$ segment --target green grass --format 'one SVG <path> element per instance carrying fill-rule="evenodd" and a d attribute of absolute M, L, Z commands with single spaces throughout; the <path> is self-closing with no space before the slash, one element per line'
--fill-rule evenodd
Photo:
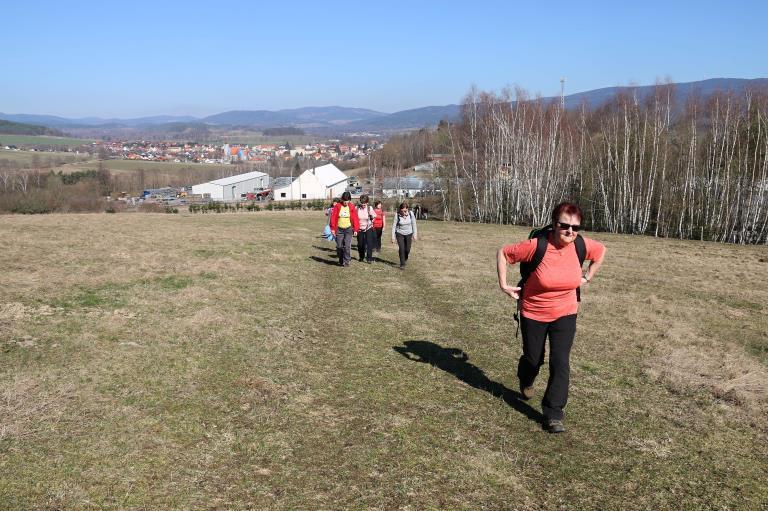
<path fill-rule="evenodd" d="M 0 509 L 512 509 L 533 510 L 760 509 L 768 501 L 766 412 L 768 265 L 758 260 L 765 247 L 744 247 L 586 233 L 606 243 L 609 253 L 600 275 L 584 290 L 572 365 L 566 435 L 550 436 L 540 428 L 540 397 L 548 375 L 545 366 L 536 384 L 537 397 L 526 403 L 516 398 L 515 366 L 520 353 L 511 316 L 513 305 L 495 285 L 494 252 L 503 243 L 524 238 L 530 229 L 423 221 L 407 270 L 396 270 L 396 249 L 386 241 L 380 262 L 336 267 L 334 246 L 318 238 L 325 220 L 320 212 L 262 212 L 225 215 L 154 214 L 9 216 L 0 225 L 0 237 L 12 241 L 5 250 L 0 293 Z M 739 259 L 739 267 L 725 272 L 722 263 Z"/>
<path fill-rule="evenodd" d="M 227 166 L 223 164 L 206 164 L 190 162 L 178 163 L 173 162 L 151 161 L 127 160 L 104 160 L 103 163 L 106 168 L 117 170 L 136 170 L 140 169 L 151 170 L 167 170 L 174 171 L 189 167 L 198 168 L 221 168 Z M 89 168 L 96 168 L 99 162 L 94 162 Z"/>
<path fill-rule="evenodd" d="M 184 169 L 193 168 L 193 169 L 210 168 L 212 169 L 226 167 L 224 164 L 205 164 L 189 162 L 182 163 L 155 161 L 125 160 L 105 160 L 103 161 L 91 160 L 85 162 L 77 163 L 67 166 L 71 171 L 76 170 L 92 170 L 97 169 L 100 163 L 106 168 L 113 171 L 135 171 L 141 169 L 153 172 L 168 172 L 175 173 Z"/>
<path fill-rule="evenodd" d="M 78 159 L 84 156 L 68 152 L 59 152 L 17 151 L 0 149 L 0 160 L 6 160 L 15 161 L 22 165 L 30 165 L 36 157 L 41 164 L 47 164 L 48 160 L 52 159 L 55 167 L 57 159 L 67 162 L 74 162 Z"/>

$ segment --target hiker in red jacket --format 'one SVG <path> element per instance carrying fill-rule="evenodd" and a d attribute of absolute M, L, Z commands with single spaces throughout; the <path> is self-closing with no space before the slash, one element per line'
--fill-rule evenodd
<path fill-rule="evenodd" d="M 531 239 L 503 246 L 497 253 L 497 268 L 499 285 L 503 292 L 515 299 L 522 300 L 519 320 L 523 338 L 523 354 L 519 361 L 517 374 L 523 399 L 530 399 L 534 394 L 533 384 L 545 357 L 545 340 L 549 337 L 550 351 L 549 360 L 550 374 L 542 402 L 542 409 L 548 431 L 555 433 L 565 432 L 563 421 L 569 386 L 569 357 L 575 334 L 578 308 L 577 289 L 591 282 L 603 262 L 606 248 L 601 243 L 578 235 L 583 215 L 578 205 L 566 202 L 555 207 L 552 213 L 552 226 Z M 536 262 L 535 268 L 525 267 L 531 272 L 516 286 L 508 286 L 506 276 L 507 264 Z M 587 270 L 583 275 L 580 260 L 591 260 Z"/>
<path fill-rule="evenodd" d="M 374 230 L 376 234 L 376 241 L 374 249 L 376 253 L 381 253 L 381 241 L 384 229 L 386 228 L 385 213 L 382 206 L 382 202 L 377 200 L 374 204 L 374 208 L 375 216 L 373 223 Z"/>
<path fill-rule="evenodd" d="M 341 197 L 341 202 L 335 204 L 331 213 L 330 225 L 331 231 L 336 239 L 337 253 L 339 260 L 339 265 L 345 267 L 349 266 L 351 259 L 351 244 L 353 235 L 357 234 L 359 227 L 359 220 L 354 206 L 351 202 L 351 196 L 350 192 L 344 191 Z"/>

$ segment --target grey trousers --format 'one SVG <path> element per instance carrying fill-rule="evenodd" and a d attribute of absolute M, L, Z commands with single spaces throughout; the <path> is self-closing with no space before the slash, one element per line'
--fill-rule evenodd
<path fill-rule="evenodd" d="M 338 256 L 340 265 L 349 265 L 351 258 L 351 247 L 353 235 L 353 228 L 351 227 L 345 229 L 341 228 L 337 228 L 336 239 L 337 254 Z"/>

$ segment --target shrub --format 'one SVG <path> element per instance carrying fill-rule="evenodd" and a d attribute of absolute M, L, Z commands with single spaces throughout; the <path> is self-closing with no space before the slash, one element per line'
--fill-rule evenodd
<path fill-rule="evenodd" d="M 158 203 L 150 202 L 143 202 L 138 206 L 138 211 L 145 213 L 159 213 L 164 212 L 164 207 Z"/>
<path fill-rule="evenodd" d="M 28 195 L 21 195 L 16 198 L 10 209 L 11 212 L 21 214 L 44 214 L 53 212 L 54 208 L 39 194 L 32 194 Z"/>

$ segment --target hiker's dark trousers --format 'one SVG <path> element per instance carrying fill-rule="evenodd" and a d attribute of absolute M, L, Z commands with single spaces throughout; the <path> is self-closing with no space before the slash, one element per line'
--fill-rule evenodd
<path fill-rule="evenodd" d="M 399 261 L 401 267 L 405 266 L 408 259 L 410 250 L 412 242 L 412 234 L 404 235 L 396 232 L 396 238 L 399 249 Z"/>
<path fill-rule="evenodd" d="M 353 227 L 347 228 L 337 228 L 336 238 L 337 254 L 340 264 L 349 264 L 351 259 L 351 246 L 353 234 Z"/>
<path fill-rule="evenodd" d="M 374 250 L 378 251 L 379 253 L 381 250 L 381 243 L 383 232 L 383 228 L 381 227 L 379 228 L 374 228 L 376 235 L 376 241 Z"/>
<path fill-rule="evenodd" d="M 568 397 L 570 368 L 569 363 L 570 353 L 575 335 L 577 314 L 560 317 L 552 322 L 541 322 L 521 317 L 521 329 L 523 341 L 523 354 L 519 362 L 517 374 L 522 387 L 527 387 L 532 385 L 545 358 L 545 343 L 548 335 L 550 346 L 549 365 L 550 371 L 549 378 L 542 402 L 542 412 L 546 419 L 562 420 Z"/>
<path fill-rule="evenodd" d="M 366 231 L 359 231 L 357 243 L 359 259 L 363 260 L 364 257 L 367 261 L 372 261 L 372 253 L 375 247 L 375 238 L 376 234 L 373 228 L 370 228 Z"/>

